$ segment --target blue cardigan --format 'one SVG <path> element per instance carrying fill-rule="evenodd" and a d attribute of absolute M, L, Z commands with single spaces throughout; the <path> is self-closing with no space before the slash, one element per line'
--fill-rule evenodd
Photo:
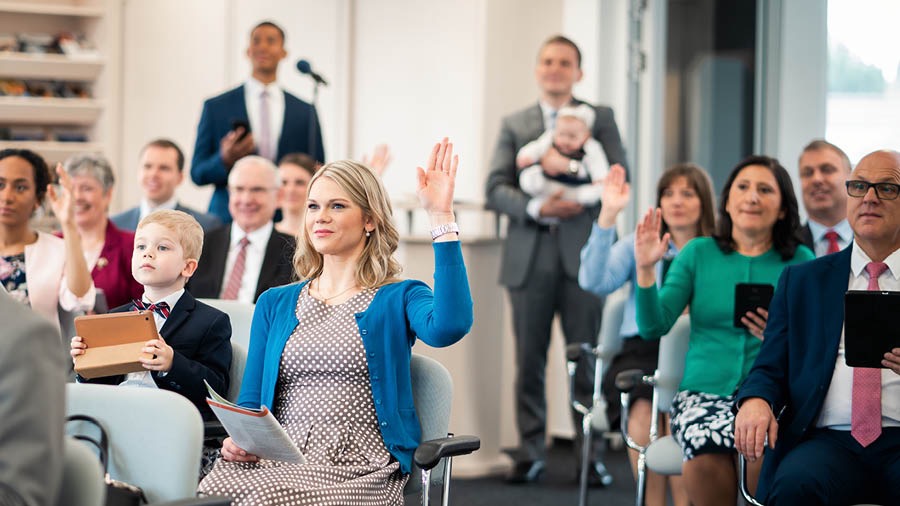
<path fill-rule="evenodd" d="M 374 405 L 382 436 L 387 449 L 399 462 L 404 473 L 411 473 L 413 453 L 421 440 L 421 430 L 413 401 L 410 368 L 411 347 L 417 338 L 432 346 L 443 347 L 457 342 L 470 330 L 473 319 L 473 305 L 459 241 L 434 243 L 435 260 L 434 291 L 420 281 L 408 280 L 381 286 L 366 311 L 355 315 L 365 350 Z M 238 403 L 246 407 L 272 406 L 282 353 L 288 339 L 298 324 L 295 308 L 304 282 L 269 289 L 258 298 L 253 318 L 248 358 Z"/>

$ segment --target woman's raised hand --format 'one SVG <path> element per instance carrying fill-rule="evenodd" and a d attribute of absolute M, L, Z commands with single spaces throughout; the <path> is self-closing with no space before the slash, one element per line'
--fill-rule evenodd
<path fill-rule="evenodd" d="M 452 206 L 456 175 L 458 166 L 458 155 L 453 155 L 453 145 L 449 141 L 445 138 L 434 146 L 428 160 L 425 168 L 417 167 L 418 182 L 417 187 L 417 194 L 424 210 L 431 215 L 447 215 L 451 218 L 447 221 L 453 221 L 452 214 L 453 210 Z"/>
<path fill-rule="evenodd" d="M 615 220 L 618 215 L 627 204 L 630 199 L 630 186 L 625 177 L 625 170 L 623 166 L 619 164 L 614 164 L 610 169 L 604 180 L 603 185 L 604 185 L 601 199 L 602 205 L 600 213 L 598 217 L 598 225 L 603 228 L 609 228 L 615 225 Z"/>
<path fill-rule="evenodd" d="M 670 234 L 666 233 L 663 237 L 660 237 L 661 225 L 662 220 L 661 215 L 661 210 L 658 208 L 649 210 L 638 224 L 635 233 L 635 259 L 638 269 L 652 269 L 658 261 L 662 259 L 667 249 L 669 241 Z"/>
<path fill-rule="evenodd" d="M 71 180 L 67 172 L 62 165 L 58 163 L 56 167 L 56 172 L 59 178 L 59 190 L 53 185 L 48 185 L 47 194 L 52 210 L 63 228 L 74 223 L 74 206 Z"/>

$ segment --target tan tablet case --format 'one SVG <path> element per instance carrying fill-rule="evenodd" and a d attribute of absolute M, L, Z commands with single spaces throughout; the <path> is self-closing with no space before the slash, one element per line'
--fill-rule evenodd
<path fill-rule="evenodd" d="M 157 338 L 158 334 L 152 312 L 144 311 L 134 312 L 81 316 L 74 319 L 77 335 L 81 336 L 87 346 L 85 353 L 75 359 L 75 372 L 87 379 L 116 375 L 145 370 L 139 361 L 140 357 L 150 358 L 152 356 L 141 351 L 147 341 Z"/>

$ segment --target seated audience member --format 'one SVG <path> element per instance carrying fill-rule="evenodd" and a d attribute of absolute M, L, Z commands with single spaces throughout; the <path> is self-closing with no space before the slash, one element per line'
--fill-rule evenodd
<path fill-rule="evenodd" d="M 849 245 L 852 240 L 853 233 L 847 220 L 847 196 L 844 184 L 851 172 L 851 164 L 847 155 L 838 147 L 824 140 L 814 140 L 805 147 L 799 159 L 799 171 L 803 201 L 809 220 L 801 229 L 801 237 L 805 245 L 814 251 L 817 257 L 839 251 Z"/>
<path fill-rule="evenodd" d="M 742 383 L 759 351 L 767 315 L 763 308 L 747 312 L 741 319 L 745 327 L 734 328 L 735 286 L 739 283 L 774 284 L 784 267 L 815 258 L 810 250 L 799 244 L 799 219 L 797 203 L 789 174 L 774 158 L 755 156 L 744 160 L 732 171 L 720 196 L 717 233 L 711 238 L 697 238 L 688 243 L 674 259 L 661 288 L 656 285 L 656 267 L 668 248 L 669 234 L 660 235 L 660 212 L 651 210 L 639 223 L 635 235 L 635 256 L 637 267 L 636 313 L 639 333 L 644 339 L 664 335 L 688 306 L 691 322 L 690 337 L 683 377 L 671 409 L 671 429 L 684 454 L 683 479 L 691 504 L 698 506 L 736 504 L 737 489 L 731 408 L 736 390 Z M 755 465 L 750 471 L 754 478 L 760 469 Z"/>
<path fill-rule="evenodd" d="M 291 283 L 293 272 L 291 261 L 295 247 L 294 234 L 286 234 L 275 230 L 273 221 L 280 191 L 280 184 L 277 167 L 267 159 L 252 155 L 237 161 L 229 174 L 229 211 L 233 219 L 231 224 L 206 234 L 203 247 L 202 262 L 188 284 L 188 289 L 198 297 L 230 299 L 254 304 L 265 289 Z"/>
<path fill-rule="evenodd" d="M 184 156 L 182 151 L 173 141 L 166 139 L 156 139 L 145 145 L 141 152 L 138 179 L 143 193 L 140 205 L 111 217 L 111 221 L 120 229 L 134 231 L 141 220 L 155 210 L 170 209 L 182 211 L 193 217 L 199 222 L 205 233 L 222 225 L 220 219 L 213 215 L 203 213 L 182 205 L 174 193 L 184 178 Z"/>
<path fill-rule="evenodd" d="M 599 204 L 603 190 L 602 182 L 608 171 L 609 166 L 600 143 L 591 136 L 595 115 L 594 108 L 586 104 L 559 108 L 554 128 L 546 130 L 541 136 L 522 147 L 517 153 L 516 164 L 521 171 L 519 175 L 519 182 L 523 191 L 533 197 L 549 197 L 560 192 L 561 197 L 585 205 L 591 206 Z M 568 172 L 560 175 L 551 175 L 543 171 L 540 161 L 550 148 L 571 159 Z"/>
<path fill-rule="evenodd" d="M 65 168 L 71 178 L 74 202 L 74 220 L 81 239 L 84 255 L 96 288 L 103 290 L 108 307 L 115 307 L 127 303 L 140 296 L 143 290 L 141 286 L 131 275 L 131 257 L 134 239 L 134 234 L 117 228 L 107 217 L 114 184 L 114 175 L 108 160 L 101 155 L 93 154 L 81 154 L 70 157 L 65 163 Z"/>
<path fill-rule="evenodd" d="M 881 369 L 847 367 L 844 356 L 844 293 L 848 290 L 900 290 L 900 152 L 879 150 L 864 157 L 850 176 L 845 189 L 849 195 L 847 215 L 854 234 L 852 245 L 838 253 L 783 271 L 771 306 L 762 349 L 736 397 L 735 443 L 738 450 L 753 462 L 762 457 L 766 437 L 772 451 L 766 452 L 758 494 L 769 505 L 840 505 L 870 502 L 887 505 L 900 504 L 900 489 L 896 486 L 900 471 L 900 348 L 885 354 Z"/>
<path fill-rule="evenodd" d="M 231 363 L 231 327 L 228 315 L 197 300 L 184 288 L 186 280 L 196 271 L 203 240 L 202 229 L 195 219 L 181 211 L 163 210 L 149 214 L 138 225 L 132 259 L 132 274 L 144 287 L 143 297 L 128 304 L 112 309 L 112 313 L 139 310 L 152 310 L 160 337 L 147 342 L 143 351 L 152 355 L 152 358 L 140 358 L 145 371 L 88 380 L 77 376 L 78 381 L 85 382 L 164 389 L 181 394 L 195 404 L 205 419 L 212 419 L 213 415 L 205 400 L 207 396 L 206 381 L 218 392 L 226 393 L 229 383 L 229 371 Z M 70 353 L 74 360 L 85 352 L 87 345 L 79 335 L 71 338 Z"/>
<path fill-rule="evenodd" d="M 65 408 L 65 373 L 64 360 L 59 348 L 59 334 L 52 324 L 41 317 L 21 309 L 21 305 L 0 286 L 0 319 L 4 326 L 0 342 L 0 447 L 0 504 L 7 506 L 40 506 L 57 504 L 56 497 L 63 475 L 63 443 Z"/>
<path fill-rule="evenodd" d="M 634 233 L 616 241 L 616 218 L 629 201 L 630 189 L 625 179 L 625 171 L 619 166 L 613 166 L 604 182 L 601 211 L 581 254 L 579 283 L 582 288 L 600 296 L 607 296 L 631 281 L 631 296 L 626 304 L 619 334 L 623 341 L 621 350 L 613 359 L 603 378 L 603 394 L 607 401 L 607 412 L 612 427 L 618 427 L 621 405 L 619 392 L 615 387 L 615 378 L 622 371 L 638 368 L 650 376 L 656 370 L 659 352 L 659 339 L 643 340 L 639 334 L 635 314 L 634 286 L 637 274 L 634 253 Z M 704 170 L 694 164 L 679 164 L 668 169 L 661 177 L 657 185 L 657 203 L 662 215 L 662 234 L 671 234 L 664 257 L 656 266 L 658 286 L 662 284 L 668 267 L 678 252 L 693 238 L 712 235 L 715 225 L 715 214 L 711 181 Z M 648 386 L 641 386 L 632 391 L 629 412 L 628 433 L 641 445 L 648 444 L 651 415 L 652 389 Z M 665 477 L 649 471 L 645 499 L 647 505 L 665 505 Z M 679 477 L 673 477 L 672 492 L 677 504 L 687 504 Z M 637 472 L 637 451 L 629 450 L 633 473 Z M 669 432 L 667 419 L 661 426 L 663 435 Z"/>
<path fill-rule="evenodd" d="M 425 169 L 418 168 L 418 197 L 431 219 L 435 258 L 434 291 L 420 281 L 397 279 L 401 267 L 393 256 L 398 244 L 398 233 L 391 219 L 391 203 L 378 175 L 355 161 L 330 162 L 320 169 L 310 183 L 305 225 L 301 228 L 294 267 L 303 282 L 267 290 L 256 305 L 247 366 L 238 403 L 250 407 L 268 406 L 308 460 L 302 465 L 262 460 L 238 447 L 230 438 L 223 442 L 222 457 L 199 486 L 200 494 L 231 496 L 235 505 L 292 504 L 403 504 L 402 490 L 412 466 L 412 456 L 421 433 L 411 394 L 410 348 L 418 338 L 432 346 L 449 346 L 465 336 L 472 323 L 472 301 L 451 206 L 458 160 L 452 156 L 452 145 L 445 140 L 434 148 Z"/>
<path fill-rule="evenodd" d="M 278 232 L 295 237 L 302 225 L 306 204 L 307 186 L 319 165 L 312 157 L 301 153 L 290 153 L 281 158 L 278 167 L 278 172 L 282 185 L 279 197 L 279 205 L 282 215 L 282 220 L 275 224 L 275 228 Z"/>
<path fill-rule="evenodd" d="M 84 311 L 94 307 L 95 291 L 82 251 L 82 243 L 73 217 L 74 209 L 70 179 L 62 168 L 58 168 L 61 186 L 58 194 L 50 184 L 51 177 L 46 162 L 37 153 L 23 149 L 5 149 L 0 152 L 0 205 L 3 211 L 0 218 L 0 283 L 13 298 L 26 305 L 59 327 L 58 306 L 68 311 Z M 34 230 L 29 223 L 31 218 L 49 192 L 52 207 L 65 234 L 64 239 Z"/>

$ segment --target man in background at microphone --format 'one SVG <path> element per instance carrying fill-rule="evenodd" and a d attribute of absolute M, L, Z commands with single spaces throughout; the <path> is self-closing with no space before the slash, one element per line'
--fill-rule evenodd
<path fill-rule="evenodd" d="M 191 169 L 191 177 L 196 185 L 215 185 L 215 190 L 209 205 L 209 213 L 219 216 L 226 224 L 232 221 L 228 208 L 227 178 L 234 162 L 243 157 L 255 153 L 276 163 L 285 154 L 295 152 L 306 153 L 322 163 L 325 159 L 321 130 L 315 108 L 284 90 L 276 82 L 278 65 L 286 56 L 284 31 L 272 21 L 262 21 L 252 29 L 247 54 L 252 66 L 252 73 L 249 79 L 238 87 L 205 101 L 199 122 Z"/>

